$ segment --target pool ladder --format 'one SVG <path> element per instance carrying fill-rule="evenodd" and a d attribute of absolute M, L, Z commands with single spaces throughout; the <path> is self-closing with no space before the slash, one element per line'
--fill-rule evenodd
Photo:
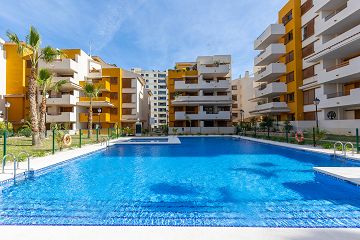
<path fill-rule="evenodd" d="M 345 147 L 350 146 L 351 148 L 351 152 L 353 156 L 354 154 L 354 147 L 353 143 L 349 142 L 344 143 L 340 141 L 337 141 L 334 145 L 334 156 L 336 159 L 337 153 L 337 146 L 340 145 L 341 147 L 341 151 L 342 155 L 346 157 L 347 153 L 347 148 Z"/>
<path fill-rule="evenodd" d="M 17 158 L 14 154 L 10 153 L 3 156 L 2 163 L 2 172 L 0 173 L 4 174 L 5 172 L 5 167 L 8 157 L 11 157 L 14 162 L 13 167 L 13 176 L 14 180 L 16 177 L 16 173 L 17 169 L 19 169 L 19 162 L 20 157 L 25 156 L 27 160 L 27 172 L 30 172 L 30 156 L 28 152 L 24 151 L 21 151 L 17 156 Z"/>
<path fill-rule="evenodd" d="M 108 148 L 110 144 L 110 139 L 108 136 L 107 138 L 103 137 L 100 142 L 101 147 L 104 143 L 106 147 L 107 148 Z"/>

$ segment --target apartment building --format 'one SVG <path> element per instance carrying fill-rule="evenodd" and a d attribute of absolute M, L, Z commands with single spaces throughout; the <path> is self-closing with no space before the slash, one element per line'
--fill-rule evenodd
<path fill-rule="evenodd" d="M 79 83 L 84 86 L 85 82 L 90 82 L 100 87 L 101 91 L 97 99 L 93 99 L 93 109 L 94 113 L 93 122 L 94 128 L 98 125 L 102 128 L 112 128 L 116 125 L 123 128 L 128 127 L 135 129 L 135 125 L 138 121 L 142 123 L 143 128 L 147 128 L 149 121 L 149 106 L 150 102 L 149 98 L 150 92 L 145 89 L 145 81 L 141 76 L 130 71 L 125 70 L 113 64 L 107 64 L 104 60 L 97 56 L 94 56 L 90 67 L 88 76 L 85 81 Z M 79 105 L 83 106 L 88 108 L 91 100 L 82 93 L 80 99 Z M 80 114 L 80 121 L 83 128 L 87 127 L 88 121 L 88 116 L 87 111 Z"/>
<path fill-rule="evenodd" d="M 241 74 L 240 77 L 231 81 L 232 97 L 233 102 L 232 107 L 232 119 L 233 125 L 237 124 L 243 120 L 247 121 L 251 118 L 250 111 L 254 110 L 257 102 L 251 101 L 254 97 L 254 78 L 250 76 L 249 72 L 247 70 L 242 78 Z"/>
<path fill-rule="evenodd" d="M 360 127 L 360 1 L 356 0 L 313 0 L 313 4 L 309 4 L 307 13 L 302 17 L 311 19 L 313 26 L 313 39 L 310 40 L 311 44 L 311 50 L 305 55 L 304 64 L 309 66 L 308 71 L 304 72 L 304 80 L 302 88 L 304 92 L 304 99 L 308 98 L 308 102 L 304 102 L 304 111 L 307 117 L 305 119 L 315 120 L 315 108 L 310 101 L 315 95 L 320 101 L 317 114 L 320 128 L 324 128 L 337 133 L 355 133 L 355 128 Z M 311 1 L 306 1 L 302 4 L 306 4 Z"/>
<path fill-rule="evenodd" d="M 4 101 L 10 103 L 10 106 L 8 110 L 8 120 L 17 128 L 23 125 L 27 119 L 29 115 L 29 102 L 27 98 L 27 91 L 28 79 L 30 75 L 31 63 L 29 59 L 29 54 L 24 52 L 22 56 L 19 55 L 16 44 L 8 42 L 4 42 L 2 45 L 2 57 L 5 53 L 6 64 L 5 71 L 0 73 L 2 77 L 6 76 L 5 85 L 3 82 L 2 85 L 6 87 L 2 89 L 2 93 L 5 93 Z"/>
<path fill-rule="evenodd" d="M 269 115 L 280 121 L 290 120 L 291 121 L 299 121 L 304 119 L 303 108 L 303 93 L 300 88 L 302 85 L 302 42 L 301 33 L 302 29 L 301 16 L 301 0 L 289 0 L 287 4 L 279 11 L 278 23 L 269 25 L 261 35 L 254 41 L 254 49 L 260 51 L 253 64 L 261 69 L 254 74 L 254 81 L 259 84 L 256 87 L 254 99 L 257 103 L 251 114 L 256 116 Z"/>
<path fill-rule="evenodd" d="M 140 68 L 133 68 L 132 71 L 141 75 L 145 80 L 146 84 L 145 88 L 153 93 L 150 100 L 151 104 L 150 114 L 151 124 L 151 128 L 154 129 L 158 128 L 163 125 L 167 125 L 168 121 L 168 94 L 166 82 L 167 73 L 166 71 L 152 70 L 144 70 Z"/>
<path fill-rule="evenodd" d="M 5 47 L 4 48 L 5 41 L 4 40 L 0 38 L 0 120 L 1 122 L 4 118 L 5 108 L 5 103 L 6 85 L 6 56 Z"/>
<path fill-rule="evenodd" d="M 52 72 L 53 76 L 53 82 L 64 81 L 62 80 L 68 81 L 58 91 L 50 90 L 46 100 L 47 107 L 46 124 L 46 128 L 49 130 L 52 123 L 67 125 L 67 128 L 74 131 L 81 128 L 80 117 L 87 110 L 79 104 L 80 93 L 82 89 L 80 82 L 85 80 L 88 76 L 90 63 L 93 61 L 85 52 L 80 49 L 62 49 L 64 56 L 57 58 L 53 62 L 47 63 L 41 60 L 39 62 L 39 69 L 45 68 Z"/>
<path fill-rule="evenodd" d="M 169 104 L 169 128 L 170 134 L 175 128 L 178 133 L 234 133 L 231 120 L 231 108 L 232 104 L 231 87 L 230 83 L 231 79 L 231 55 L 216 55 L 214 56 L 201 56 L 197 58 L 196 62 L 182 62 L 176 63 L 175 69 L 168 69 L 168 76 Z"/>

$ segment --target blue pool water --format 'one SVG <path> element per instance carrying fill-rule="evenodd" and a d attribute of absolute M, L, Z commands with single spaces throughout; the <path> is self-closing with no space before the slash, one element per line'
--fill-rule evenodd
<path fill-rule="evenodd" d="M 228 138 L 197 138 L 181 138 L 182 145 L 115 145 L 104 151 L 98 152 L 64 164 L 45 173 L 4 188 L 0 193 L 0 224 L 69 225 L 144 225 L 189 226 L 246 226 L 269 227 L 360 227 L 360 190 L 355 186 L 329 177 L 316 174 L 311 169 L 315 166 L 349 166 L 353 164 L 335 160 L 328 156 L 282 148 L 253 142 Z"/>

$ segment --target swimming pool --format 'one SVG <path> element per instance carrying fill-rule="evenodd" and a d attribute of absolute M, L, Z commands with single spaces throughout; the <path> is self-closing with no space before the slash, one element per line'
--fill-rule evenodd
<path fill-rule="evenodd" d="M 183 137 L 179 145 L 115 145 L 106 150 L 91 154 L 56 167 L 45 173 L 35 173 L 35 177 L 4 188 L 0 194 L 0 224 L 37 225 L 145 225 L 178 226 L 229 226 L 252 227 L 360 227 L 360 192 L 358 187 L 332 178 L 315 174 L 312 168 L 316 166 L 352 166 L 353 163 L 335 160 L 328 156 L 227 137 Z"/>

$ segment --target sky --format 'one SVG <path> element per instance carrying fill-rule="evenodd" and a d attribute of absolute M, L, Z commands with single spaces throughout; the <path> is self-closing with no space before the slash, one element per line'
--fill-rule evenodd
<path fill-rule="evenodd" d="M 58 48 L 80 48 L 89 54 L 91 49 L 92 55 L 100 56 L 109 63 L 114 63 L 118 66 L 127 69 L 138 67 L 148 70 L 165 70 L 174 67 L 175 62 L 188 61 L 194 61 L 198 55 L 232 54 L 232 70 L 234 79 L 247 70 L 253 71 L 253 59 L 257 52 L 253 50 L 253 42 L 265 29 L 268 25 L 277 21 L 277 13 L 288 0 L 140 0 L 0 0 L 0 38 L 7 40 L 6 34 L 8 30 L 17 33 L 22 40 L 32 25 L 36 27 L 42 36 L 43 46 L 48 45 Z"/>

